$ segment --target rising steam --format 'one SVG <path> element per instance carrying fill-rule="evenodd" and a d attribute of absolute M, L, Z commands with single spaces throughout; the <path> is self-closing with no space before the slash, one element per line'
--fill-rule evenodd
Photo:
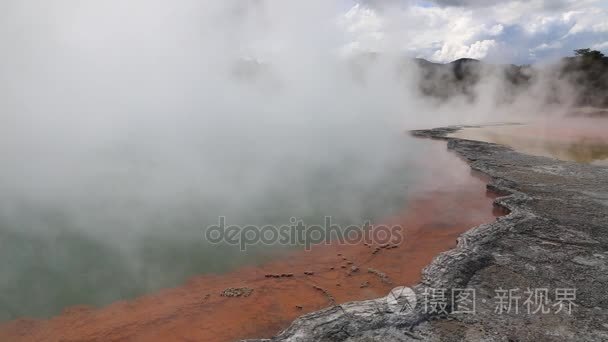
<path fill-rule="evenodd" d="M 85 302 L 97 283 L 109 284 L 98 292 L 99 303 L 182 280 L 184 274 L 225 269 L 211 265 L 208 260 L 230 259 L 226 251 L 205 250 L 200 230 L 224 214 L 240 224 L 281 223 L 295 214 L 315 218 L 328 214 L 356 224 L 369 217 L 388 214 L 392 210 L 386 199 L 393 199 L 396 207 L 403 205 L 405 190 L 386 183 L 390 180 L 404 178 L 413 184 L 424 172 L 413 168 L 403 171 L 409 160 L 425 153 L 418 143 L 405 138 L 405 130 L 451 123 L 516 120 L 521 116 L 552 113 L 546 85 L 552 73 L 535 73 L 524 92 L 504 80 L 504 66 L 481 70 L 477 84 L 443 99 L 425 95 L 420 86 L 423 81 L 431 91 L 445 83 L 441 71 L 430 79 L 418 62 L 398 51 L 344 52 L 350 42 L 338 15 L 344 4 L 338 1 L 166 1 L 154 0 L 56 1 L 12 0 L 0 4 L 1 77 L 0 86 L 0 242 L 4 262 L 0 269 L 0 300 L 5 304 L 0 319 L 53 308 L 56 302 Z M 558 82 L 550 89 L 559 92 L 559 106 L 570 103 L 568 87 Z M 29 288 L 27 295 L 16 293 L 19 287 Z M 31 299 L 31 308 L 18 303 Z M 81 277 L 74 283 L 66 279 Z"/>

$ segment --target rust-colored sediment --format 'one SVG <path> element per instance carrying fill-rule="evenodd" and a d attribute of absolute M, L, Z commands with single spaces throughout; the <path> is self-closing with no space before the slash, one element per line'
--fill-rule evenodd
<path fill-rule="evenodd" d="M 468 166 L 456 156 L 445 152 L 445 143 L 431 142 L 438 150 L 427 162 L 429 183 L 419 185 L 425 191 L 418 191 L 403 213 L 389 219 L 385 223 L 402 225 L 406 231 L 404 241 L 396 248 L 382 248 L 374 254 L 377 246 L 355 245 L 316 245 L 311 251 L 291 252 L 274 261 L 259 267 L 248 267 L 223 275 L 207 275 L 194 278 L 182 286 L 128 301 L 118 302 L 100 309 L 72 308 L 60 316 L 47 320 L 18 320 L 0 325 L 0 341 L 232 341 L 244 338 L 269 337 L 287 327 L 296 317 L 331 305 L 328 293 L 339 303 L 381 297 L 395 286 L 415 284 L 420 278 L 421 271 L 438 254 L 454 247 L 458 236 L 470 228 L 494 220 L 500 213 L 493 210 L 492 195 L 486 192 L 484 179 L 472 176 Z M 223 297 L 219 294 L 228 287 L 246 287 L 254 289 L 249 297 Z M 377 275 L 368 272 L 369 267 L 387 274 L 390 284 Z M 276 274 L 291 273 L 294 277 L 278 278 L 266 278 L 265 274 Z M 360 269 L 356 272 L 350 271 L 353 265 Z M 312 276 L 303 273 L 314 272 Z"/>

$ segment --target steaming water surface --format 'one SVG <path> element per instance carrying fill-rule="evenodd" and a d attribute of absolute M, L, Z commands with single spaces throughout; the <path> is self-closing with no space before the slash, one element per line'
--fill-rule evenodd
<path fill-rule="evenodd" d="M 23 316 L 43 317 L 53 315 L 72 305 L 101 305 L 165 287 L 178 285 L 193 275 L 225 272 L 246 264 L 256 264 L 276 256 L 289 247 L 254 247 L 244 253 L 232 246 L 212 245 L 204 240 L 204 228 L 217 222 L 219 215 L 226 215 L 229 224 L 287 224 L 292 216 L 302 219 L 306 224 L 322 223 L 325 215 L 331 215 L 337 224 L 361 224 L 366 220 L 375 221 L 400 211 L 406 204 L 408 196 L 416 191 L 425 171 L 425 155 L 430 151 L 425 143 L 402 134 L 384 138 L 381 150 L 365 148 L 347 153 L 330 145 L 325 150 L 330 155 L 303 161 L 296 157 L 301 150 L 294 149 L 295 156 L 280 160 L 270 182 L 259 180 L 271 169 L 251 159 L 254 155 L 223 151 L 224 159 L 218 157 L 213 164 L 205 157 L 189 160 L 187 174 L 176 172 L 174 166 L 156 164 L 153 153 L 144 163 L 141 151 L 125 149 L 71 159 L 71 162 L 94 163 L 87 173 L 80 170 L 77 178 L 52 177 L 53 172 L 71 173 L 69 168 L 55 169 L 43 162 L 45 179 L 30 179 L 27 174 L 10 174 L 16 168 L 7 168 L 3 177 L 14 181 L 5 183 L 0 208 L 0 275 L 0 319 L 5 320 Z M 216 168 L 225 174 L 216 184 L 200 178 L 211 174 L 207 168 Z M 238 146 L 237 151 L 246 151 L 248 146 Z M 175 159 L 180 167 L 186 162 Z"/>

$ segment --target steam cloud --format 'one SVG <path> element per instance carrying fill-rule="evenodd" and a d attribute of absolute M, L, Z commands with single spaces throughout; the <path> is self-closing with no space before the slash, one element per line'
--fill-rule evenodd
<path fill-rule="evenodd" d="M 43 310 L 66 295 L 78 304 L 98 282 L 127 287 L 98 291 L 100 304 L 140 290 L 165 285 L 157 280 L 180 278 L 183 263 L 199 264 L 197 271 L 218 271 L 207 261 L 225 251 L 203 250 L 201 228 L 225 214 L 239 224 L 278 222 L 299 213 L 313 217 L 329 214 L 357 223 L 372 208 L 386 207 L 386 196 L 399 199 L 403 191 L 385 183 L 397 177 L 422 177 L 420 170 L 410 169 L 407 176 L 399 175 L 404 165 L 424 152 L 424 147 L 403 137 L 407 129 L 445 124 L 516 119 L 513 113 L 548 112 L 542 74 L 526 92 L 516 92 L 504 102 L 505 86 L 501 70 L 483 71 L 481 82 L 473 86 L 474 99 L 463 95 L 441 101 L 421 95 L 419 86 L 423 73 L 416 62 L 394 52 L 371 56 L 342 53 L 349 42 L 337 15 L 338 4 L 325 1 L 195 1 L 191 0 L 9 1 L 0 3 L 0 36 L 2 56 L 0 67 L 0 155 L 0 247 L 5 261 L 0 269 L 1 319 Z M 149 267 L 157 263 L 173 263 L 176 274 L 154 273 L 171 267 Z M 31 303 L 29 308 L 18 290 L 25 287 Z M 81 283 L 74 284 L 65 279 L 81 276 Z M 52 283 L 58 284 L 52 297 L 47 294 Z M 382 198 L 376 194 L 379 189 L 387 189 Z M 190 251 L 200 249 L 199 256 L 191 256 Z M 128 289 L 128 282 L 140 282 Z"/>

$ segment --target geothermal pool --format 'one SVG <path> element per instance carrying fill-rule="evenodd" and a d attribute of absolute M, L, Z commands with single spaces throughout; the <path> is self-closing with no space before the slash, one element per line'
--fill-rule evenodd
<path fill-rule="evenodd" d="M 4 179 L 0 210 L 0 311 L 0 322 L 22 317 L 43 318 L 53 316 L 74 305 L 100 306 L 181 284 L 194 275 L 227 273 L 239 267 L 266 262 L 289 250 L 300 250 L 299 246 L 250 246 L 245 253 L 234 246 L 209 244 L 204 238 L 205 227 L 216 224 L 219 216 L 225 216 L 228 224 L 286 224 L 293 216 L 308 224 L 322 223 L 326 215 L 332 216 L 333 222 L 344 226 L 350 224 L 360 225 L 367 220 L 375 222 L 400 213 L 412 197 L 421 191 L 433 172 L 431 165 L 438 152 L 428 143 L 403 135 L 381 145 L 392 151 L 359 150 L 351 154 L 341 151 L 335 160 L 326 156 L 316 158 L 308 156 L 305 164 L 299 159 L 271 168 L 278 171 L 261 180 L 270 169 L 266 164 L 261 169 L 256 161 L 217 162 L 212 166 L 235 174 L 221 177 L 217 185 L 201 180 L 208 173 L 206 161 L 190 161 L 187 174 L 175 173 L 183 165 L 169 166 L 131 160 L 134 155 L 93 155 L 97 163 L 90 166 L 94 172 L 79 170 L 77 179 L 70 169 L 40 169 L 47 177 L 34 179 L 27 174 L 36 168 L 12 175 L 10 165 L 0 171 Z M 53 178 L 52 172 L 60 172 L 69 176 Z M 51 162 L 39 161 L 46 168 Z M 330 147 L 328 153 L 336 151 Z"/>
<path fill-rule="evenodd" d="M 50 240 L 23 236 L 14 238 L 14 242 L 21 245 L 21 253 L 16 248 L 1 252 L 21 263 L 13 271 L 20 287 L 14 286 L 9 293 L 15 297 L 9 297 L 3 286 L 5 319 L 24 316 L 42 317 L 64 313 L 48 320 L 21 319 L 0 325 L 0 340 L 73 339 L 136 339 L 150 341 L 189 339 L 204 341 L 230 341 L 243 338 L 269 337 L 284 328 L 296 317 L 337 303 L 381 297 L 396 285 L 411 285 L 419 280 L 421 271 L 438 254 L 455 246 L 457 237 L 471 227 L 494 220 L 499 214 L 492 205 L 494 196 L 486 191 L 484 177 L 473 173 L 465 162 L 447 150 L 444 142 L 419 139 L 404 136 L 402 142 L 408 153 L 399 154 L 390 173 L 382 173 L 375 183 L 368 180 L 357 187 L 334 191 L 340 180 L 332 177 L 318 177 L 304 187 L 332 187 L 332 192 L 320 192 L 317 197 L 305 197 L 311 201 L 323 201 L 324 206 L 297 212 L 297 214 L 318 219 L 330 209 L 334 212 L 345 212 L 357 203 L 358 219 L 370 219 L 376 224 L 401 225 L 405 230 L 404 241 L 390 248 L 376 245 L 342 245 L 338 243 L 316 246 L 308 251 L 297 248 L 261 248 L 242 253 L 232 246 L 210 246 L 203 241 L 200 226 L 206 224 L 204 220 L 172 229 L 173 235 L 157 235 L 152 239 L 148 232 L 137 236 L 148 249 L 139 255 L 140 269 L 136 272 L 126 266 L 128 262 L 109 245 L 95 244 L 78 235 Z M 220 296 L 225 289 L 243 287 L 253 289 L 251 296 L 233 298 Z M 73 256 L 58 269 L 57 261 L 67 248 Z M 349 165 L 338 172 L 353 172 L 366 165 Z M 268 274 L 293 274 L 288 278 L 267 278 Z M 270 207 L 282 205 L 280 201 L 263 203 Z M 345 215 L 341 222 L 351 222 L 355 216 Z M 36 248 L 24 248 L 37 243 Z M 369 188 L 362 192 L 362 184 Z"/>

